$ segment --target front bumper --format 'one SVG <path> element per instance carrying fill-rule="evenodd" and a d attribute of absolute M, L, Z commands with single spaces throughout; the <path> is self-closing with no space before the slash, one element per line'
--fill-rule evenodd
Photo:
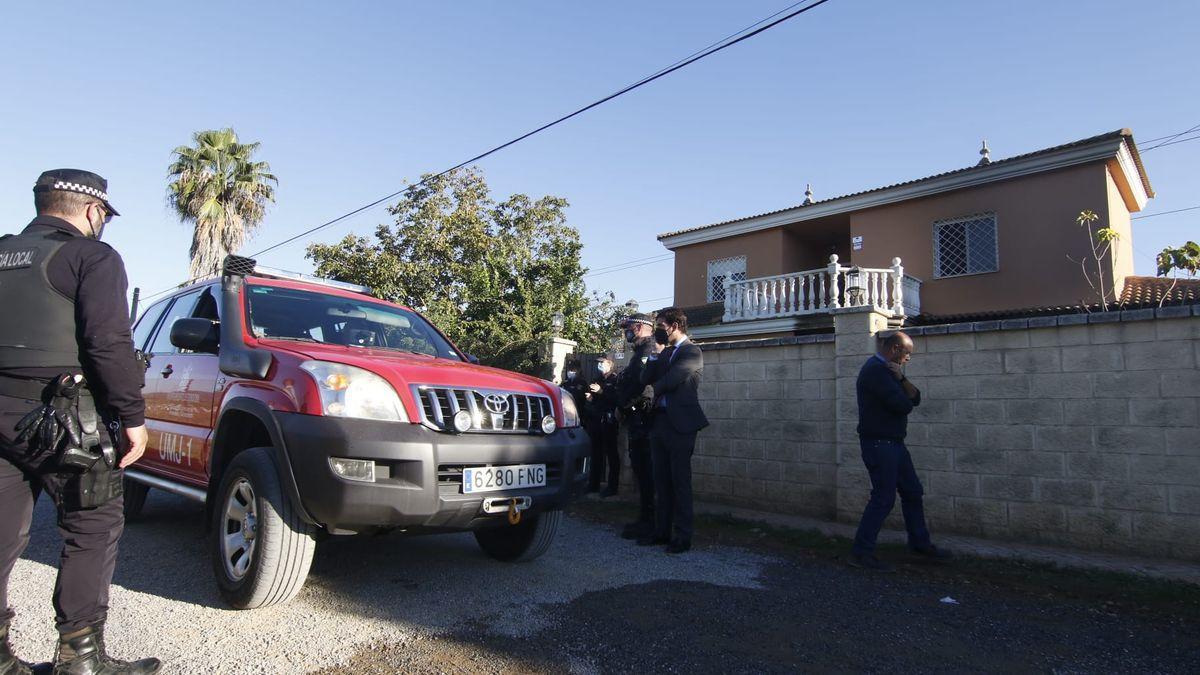
<path fill-rule="evenodd" d="M 561 508 L 572 498 L 586 489 L 590 439 L 581 428 L 561 429 L 550 435 L 530 434 L 443 433 L 415 424 L 339 418 L 276 412 L 276 417 L 281 429 L 303 508 L 332 533 L 346 533 L 388 527 L 435 531 L 469 530 L 504 523 L 505 515 L 483 513 L 484 498 L 526 496 L 532 501 L 526 514 Z M 461 484 L 461 466 L 529 464 L 547 464 L 547 486 L 463 495 Z M 377 475 L 374 483 L 347 480 L 333 473 L 328 459 L 332 456 L 375 461 Z"/>

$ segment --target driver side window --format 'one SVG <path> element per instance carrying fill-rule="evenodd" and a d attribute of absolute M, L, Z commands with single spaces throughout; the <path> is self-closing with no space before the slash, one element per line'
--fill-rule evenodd
<path fill-rule="evenodd" d="M 177 319 L 189 317 L 201 290 L 197 290 L 177 298 L 168 310 L 153 341 L 152 347 L 148 350 L 150 354 L 173 354 L 177 349 L 170 343 L 170 335 L 171 327 Z"/>

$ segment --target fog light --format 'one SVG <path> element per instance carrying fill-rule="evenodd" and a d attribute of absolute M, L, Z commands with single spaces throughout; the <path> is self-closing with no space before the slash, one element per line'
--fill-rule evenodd
<path fill-rule="evenodd" d="M 473 419 L 469 411 L 465 410 L 459 410 L 453 417 L 453 425 L 456 431 L 462 433 L 471 429 L 473 425 Z"/>
<path fill-rule="evenodd" d="M 544 434 L 553 434 L 557 427 L 556 421 L 553 416 L 547 415 L 541 420 L 541 428 Z"/>
<path fill-rule="evenodd" d="M 361 460 L 330 457 L 329 462 L 333 471 L 337 476 L 350 480 L 365 482 L 375 482 L 375 463 L 371 460 Z"/>

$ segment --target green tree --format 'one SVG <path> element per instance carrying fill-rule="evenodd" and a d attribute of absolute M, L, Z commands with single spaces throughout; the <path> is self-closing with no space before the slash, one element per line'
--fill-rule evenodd
<path fill-rule="evenodd" d="M 348 236 L 336 244 L 311 244 L 306 251 L 320 275 L 370 286 L 378 296 L 420 310 L 465 351 L 478 355 L 486 364 L 531 373 L 539 371 L 538 348 L 550 334 L 553 314 L 560 311 L 565 317 L 564 337 L 578 341 L 585 352 L 606 349 L 620 310 L 609 297 L 587 295 L 582 278 L 586 270 L 579 261 L 582 248 L 578 231 L 566 222 L 567 200 L 550 195 L 535 199 L 519 193 L 497 203 L 480 171 L 471 167 L 412 185 L 389 210 L 396 222 L 377 226 L 374 237 Z"/>
<path fill-rule="evenodd" d="M 1169 247 L 1165 248 L 1156 256 L 1157 270 L 1157 276 L 1172 277 L 1172 283 L 1160 301 L 1160 306 L 1168 300 L 1173 292 L 1181 273 L 1186 275 L 1189 279 L 1195 277 L 1200 271 L 1200 245 L 1193 241 L 1188 241 L 1182 246 L 1173 248 Z"/>
<path fill-rule="evenodd" d="M 260 143 L 241 143 L 232 128 L 196 132 L 193 136 L 194 146 L 178 146 L 173 152 L 173 161 L 168 169 L 168 201 L 182 222 L 194 224 L 190 256 L 190 276 L 194 278 L 216 273 L 225 255 L 238 251 L 249 235 L 261 222 L 264 216 L 267 202 L 273 202 L 278 181 L 267 162 L 252 161 Z"/>

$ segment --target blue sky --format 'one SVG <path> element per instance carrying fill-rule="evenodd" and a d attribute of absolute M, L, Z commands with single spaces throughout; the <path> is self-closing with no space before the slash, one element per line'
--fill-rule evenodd
<path fill-rule="evenodd" d="M 31 184 L 42 169 L 66 166 L 93 169 L 109 178 L 114 201 L 123 214 L 104 235 L 125 257 L 132 285 L 156 291 L 185 279 L 190 232 L 165 207 L 165 173 L 171 150 L 200 129 L 233 126 L 244 139 L 262 142 L 261 156 L 280 178 L 277 200 L 246 252 L 265 247 L 398 189 L 424 172 L 438 171 L 630 83 L 790 4 L 787 0 L 568 3 L 566 2 L 23 3 L 6 8 L 0 41 L 0 232 L 17 232 L 32 216 Z M 834 1 L 481 162 L 495 194 L 563 195 L 585 243 L 584 264 L 594 269 L 664 253 L 656 234 L 798 204 L 808 182 L 821 199 L 975 164 L 980 140 L 987 138 L 994 160 L 1129 126 L 1138 140 L 1164 136 L 1200 124 L 1196 37 L 1200 29 L 1200 3 L 1000 0 L 899 2 Z M 1157 194 L 1144 215 L 1200 205 L 1200 140 L 1146 152 L 1145 166 Z M 1200 237 L 1200 210 L 1133 221 L 1137 273 L 1153 274 L 1153 254 L 1165 246 Z M 589 286 L 658 308 L 672 300 L 670 261 L 588 278 Z M 324 243 L 371 230 L 387 217 L 382 206 L 313 235 Z M 262 258 L 265 265 L 311 271 L 299 241 Z"/>

